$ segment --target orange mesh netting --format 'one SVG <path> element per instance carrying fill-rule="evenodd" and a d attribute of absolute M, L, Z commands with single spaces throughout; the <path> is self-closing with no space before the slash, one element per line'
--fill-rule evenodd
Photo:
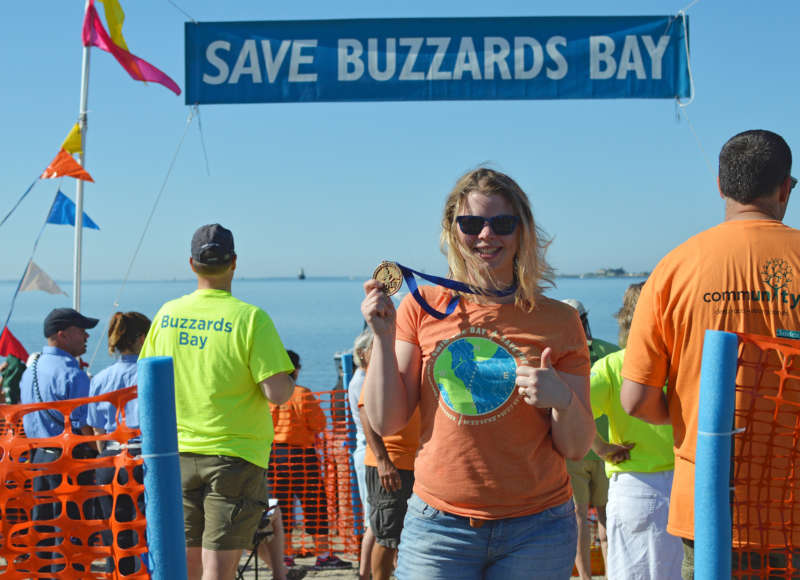
<path fill-rule="evenodd" d="M 740 334 L 736 395 L 733 474 L 734 495 L 732 510 L 734 551 L 733 558 L 734 577 L 761 578 L 787 578 L 800 576 L 800 562 L 797 549 L 800 545 L 800 421 L 800 341 L 770 338 Z"/>
<path fill-rule="evenodd" d="M 105 572 L 108 558 L 114 559 L 113 569 L 119 570 L 120 559 L 126 559 L 131 571 L 127 578 L 150 578 L 140 559 L 147 550 L 145 539 L 145 517 L 137 505 L 143 498 L 144 486 L 134 478 L 134 469 L 142 464 L 142 460 L 124 451 L 112 456 L 92 457 L 87 448 L 96 448 L 96 440 L 115 442 L 106 445 L 124 444 L 141 433 L 126 426 L 124 415 L 125 403 L 136 396 L 136 386 L 96 397 L 25 405 L 0 405 L 0 517 L 0 574 L 8 578 L 118 578 L 120 573 Z M 71 433 L 70 415 L 74 409 L 100 401 L 110 402 L 117 410 L 117 428 L 113 433 L 97 436 L 85 436 Z M 65 422 L 65 429 L 59 436 L 48 438 L 26 438 L 23 427 L 23 416 L 40 410 L 48 410 L 52 418 Z M 105 470 L 109 484 L 96 484 L 97 469 Z M 49 489 L 41 489 L 45 476 L 49 476 Z M 37 461 L 44 462 L 32 463 L 37 448 Z"/>
<path fill-rule="evenodd" d="M 313 395 L 324 416 L 324 428 L 317 434 L 312 446 L 306 447 L 275 442 L 272 449 L 269 472 L 271 496 L 279 501 L 286 537 L 286 553 L 296 555 L 322 555 L 329 545 L 331 551 L 358 556 L 362 531 L 362 513 L 355 475 L 352 469 L 351 455 L 355 442 L 350 410 L 346 391 L 338 389 L 329 391 L 315 391 Z M 298 417 L 289 413 L 274 412 L 276 434 L 296 428 Z"/>

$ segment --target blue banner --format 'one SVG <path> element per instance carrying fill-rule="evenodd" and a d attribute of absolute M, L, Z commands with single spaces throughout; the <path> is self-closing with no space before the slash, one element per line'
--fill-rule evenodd
<path fill-rule="evenodd" d="M 664 98 L 689 97 L 690 89 L 688 58 L 688 21 L 679 16 L 392 19 L 185 23 L 186 104 L 281 102 L 610 98 Z"/>

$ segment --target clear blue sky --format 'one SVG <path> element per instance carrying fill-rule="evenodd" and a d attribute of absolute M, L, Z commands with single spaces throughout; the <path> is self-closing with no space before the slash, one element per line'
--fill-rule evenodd
<path fill-rule="evenodd" d="M 217 105 L 200 108 L 211 173 L 207 175 L 197 122 L 191 127 L 133 271 L 133 279 L 187 278 L 190 235 L 199 224 L 218 221 L 235 231 L 241 276 L 293 276 L 302 265 L 309 276 L 368 275 L 381 259 L 390 259 L 437 274 L 447 269 L 438 248 L 439 221 L 444 198 L 459 174 L 485 161 L 515 177 L 530 196 L 538 222 L 554 239 L 548 258 L 561 273 L 581 272 L 607 266 L 649 271 L 670 248 L 722 219 L 722 206 L 715 185 L 716 156 L 725 139 L 744 129 L 767 128 L 782 133 L 800 158 L 800 118 L 798 114 L 797 31 L 800 3 L 703 0 L 689 8 L 692 64 L 697 96 L 687 111 L 697 134 L 697 140 L 685 121 L 676 121 L 676 105 L 670 100 L 488 101 L 389 103 Z M 86 186 L 86 211 L 103 229 L 84 233 L 84 277 L 88 280 L 122 278 L 185 126 L 190 109 L 164 87 L 133 82 L 109 54 L 92 49 L 86 166 L 97 182 Z M 0 108 L 2 112 L 0 211 L 3 215 L 54 156 L 78 114 L 84 0 L 7 3 L 0 25 Z M 601 0 L 562 2 L 415 0 L 376 2 L 358 0 L 293 2 L 174 0 L 196 20 L 240 20 L 408 17 L 674 14 L 690 2 Z M 130 49 L 184 85 L 183 16 L 168 0 L 121 0 L 127 14 L 124 32 Z M 52 180 L 41 182 L 0 233 L 0 279 L 19 278 L 58 183 Z M 57 280 L 70 280 L 72 271 L 72 228 L 48 226 L 34 260 Z M 800 201 L 790 205 L 786 223 L 800 226 Z M 74 199 L 74 180 L 63 180 L 62 190 Z"/>

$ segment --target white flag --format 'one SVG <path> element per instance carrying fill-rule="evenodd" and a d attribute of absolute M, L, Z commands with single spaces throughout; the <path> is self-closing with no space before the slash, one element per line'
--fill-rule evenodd
<path fill-rule="evenodd" d="M 51 294 L 62 294 L 67 295 L 57 284 L 54 280 L 31 260 L 25 274 L 20 287 L 20 292 L 36 290 L 41 290 Z"/>

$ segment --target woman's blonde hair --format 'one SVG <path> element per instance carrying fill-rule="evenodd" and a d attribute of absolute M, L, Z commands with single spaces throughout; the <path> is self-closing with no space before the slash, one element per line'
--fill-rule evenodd
<path fill-rule="evenodd" d="M 151 324 L 150 319 L 143 314 L 136 312 L 115 312 L 109 324 L 108 335 L 108 347 L 109 353 L 113 355 L 115 352 L 132 351 L 138 338 L 147 334 Z"/>
<path fill-rule="evenodd" d="M 629 286 L 625 292 L 623 298 L 623 304 L 621 309 L 614 315 L 619 325 L 619 346 L 624 348 L 626 346 L 635 310 L 644 282 L 640 282 Z"/>
<path fill-rule="evenodd" d="M 353 349 L 353 357 L 355 365 L 360 368 L 365 369 L 370 356 L 374 335 L 372 329 L 368 326 L 355 338 Z"/>
<path fill-rule="evenodd" d="M 476 271 L 497 290 L 498 284 L 488 267 L 463 246 L 459 237 L 456 219 L 470 193 L 476 192 L 486 195 L 500 195 L 510 204 L 515 215 L 519 218 L 518 249 L 515 258 L 515 275 L 518 285 L 515 295 L 515 304 L 527 310 L 532 310 L 545 285 L 553 285 L 553 271 L 544 256 L 550 241 L 535 223 L 527 195 L 513 179 L 507 175 L 488 168 L 482 167 L 467 173 L 460 178 L 447 198 L 442 221 L 441 248 L 447 257 L 450 277 L 463 282 L 475 282 L 475 277 L 468 273 Z"/>

